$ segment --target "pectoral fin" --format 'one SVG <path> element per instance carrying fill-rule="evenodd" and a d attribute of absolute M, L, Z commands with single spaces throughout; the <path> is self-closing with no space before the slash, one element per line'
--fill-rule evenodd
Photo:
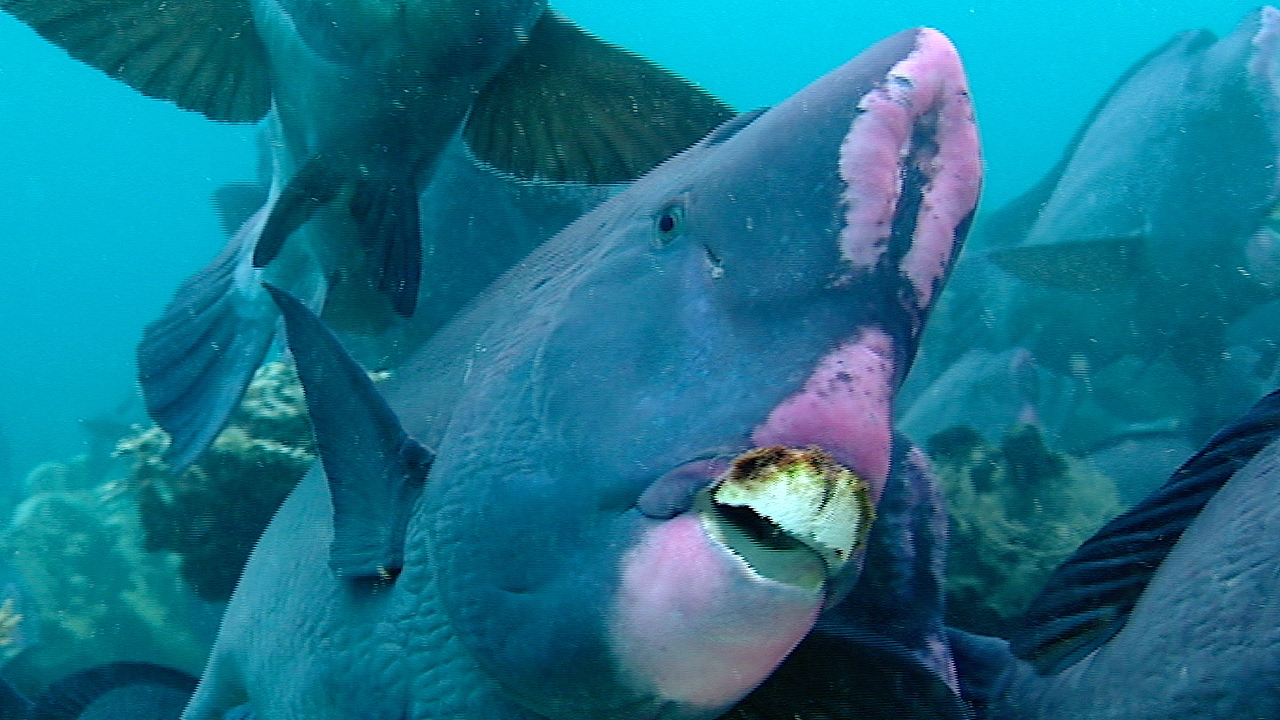
<path fill-rule="evenodd" d="M 1095 292 L 1119 288 L 1139 277 L 1142 271 L 1143 249 L 1141 237 L 1134 236 L 1040 245 L 1025 245 L 994 250 L 988 255 L 999 268 L 1022 281 L 1049 288 L 1080 292 Z"/>
<path fill-rule="evenodd" d="M 79 60 L 93 66 L 150 97 L 172 101 L 184 109 L 195 110 L 218 122 L 257 122 L 268 112 L 271 96 L 266 49 L 255 27 L 248 0 L 0 0 L 0 7 Z"/>
<path fill-rule="evenodd" d="M 598 39 L 550 11 L 533 28 L 528 44 L 483 91 L 474 105 L 465 130 L 466 141 L 479 158 L 499 170 L 526 179 L 598 184 L 626 182 L 638 177 L 662 161 L 689 146 L 734 114 L 727 105 L 685 80 L 632 53 Z"/>
<path fill-rule="evenodd" d="M 333 504 L 334 534 L 330 550 L 330 567 L 340 577 L 358 582 L 379 583 L 393 581 L 403 566 L 405 531 L 434 455 L 407 434 L 364 370 L 347 354 L 338 340 L 306 306 L 286 292 L 269 285 L 265 286 L 284 314 L 289 345 L 297 364 Z"/>

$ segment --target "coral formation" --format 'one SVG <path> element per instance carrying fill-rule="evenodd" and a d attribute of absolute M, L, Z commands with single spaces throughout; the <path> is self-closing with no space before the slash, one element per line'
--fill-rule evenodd
<path fill-rule="evenodd" d="M 1006 635 L 1010 623 L 1038 593 L 1051 571 L 1099 528 L 1123 510 L 1113 481 L 1083 465 L 1082 461 L 1046 448 L 1037 426 L 1027 424 L 1010 428 L 997 448 L 970 427 L 958 426 L 932 436 L 926 448 L 935 466 L 948 501 L 950 516 L 947 599 L 949 624 L 969 631 L 992 635 Z"/>
<path fill-rule="evenodd" d="M 146 660 L 198 672 L 207 652 L 210 632 L 200 628 L 200 617 L 209 615 L 179 580 L 174 556 L 144 552 L 136 510 L 113 481 L 91 489 L 70 489 L 84 486 L 86 479 L 76 471 L 83 464 L 74 462 L 67 465 L 46 463 L 33 472 L 28 486 L 41 489 L 18 506 L 11 524 L 0 537 L 0 550 L 8 566 L 23 579 L 5 586 L 6 603 L 0 606 L 5 637 L 0 656 L 16 655 L 5 669 L 6 678 L 21 690 L 33 694 L 62 676 L 100 663 L 121 660 Z M 38 618 L 39 636 L 23 617 L 29 613 Z"/>
<path fill-rule="evenodd" d="M 119 451 L 136 459 L 128 484 L 136 491 L 148 551 L 170 550 L 182 557 L 181 573 L 202 599 L 214 601 L 228 600 L 254 543 L 284 498 L 311 465 L 316 455 L 302 390 L 292 366 L 273 361 L 260 368 L 229 424 L 194 465 L 175 478 L 162 458 L 169 440 L 162 430 L 153 427 L 122 440 Z"/>
<path fill-rule="evenodd" d="M 310 428 L 300 387 L 290 366 L 272 362 L 259 370 L 233 420 L 198 464 L 175 479 L 161 459 L 168 440 L 160 430 L 138 428 L 119 442 L 119 460 L 103 465 L 86 456 L 40 465 L 29 474 L 23 488 L 26 495 L 0 539 L 0 557 L 20 579 L 4 585 L 0 600 L 0 660 L 13 659 L 5 668 L 6 679 L 33 696 L 55 680 L 91 666 L 122 660 L 154 662 L 199 674 L 211 644 L 220 608 L 205 602 L 227 599 L 251 548 L 276 508 L 314 459 Z"/>

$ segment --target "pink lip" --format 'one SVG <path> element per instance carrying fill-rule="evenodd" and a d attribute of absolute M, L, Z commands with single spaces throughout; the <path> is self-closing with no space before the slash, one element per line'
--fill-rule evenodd
<path fill-rule="evenodd" d="M 891 401 L 895 370 L 892 339 L 878 328 L 866 327 L 856 341 L 838 347 L 821 360 L 800 391 L 780 403 L 752 433 L 752 442 L 758 446 L 782 445 L 792 447 L 819 446 L 864 479 L 871 488 L 874 501 L 878 502 L 888 474 L 891 437 Z"/>

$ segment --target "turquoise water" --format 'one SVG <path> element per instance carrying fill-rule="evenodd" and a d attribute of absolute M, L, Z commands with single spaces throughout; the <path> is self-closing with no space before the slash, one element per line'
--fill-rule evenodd
<path fill-rule="evenodd" d="M 74 61 L 10 17 L 0 16 L 0 301 L 0 431 L 11 447 L 6 472 L 19 475 L 42 460 L 67 457 L 83 448 L 84 435 L 75 422 L 118 406 L 132 393 L 133 350 L 143 326 L 156 315 L 180 280 L 210 260 L 223 241 L 207 198 L 218 185 L 252 175 L 252 128 L 219 125 L 137 93 Z M 1062 3 L 991 0 L 984 2 L 797 2 L 778 0 L 730 3 L 663 0 L 596 2 L 567 0 L 556 7 L 598 34 L 641 52 L 693 79 L 743 109 L 774 103 L 881 37 L 919 23 L 941 28 L 955 40 L 966 60 L 979 113 L 989 167 L 985 204 L 992 208 L 1027 187 L 1050 166 L 1090 106 L 1129 64 L 1178 30 L 1203 27 L 1225 34 L 1254 3 L 1233 1 L 1074 0 Z"/>

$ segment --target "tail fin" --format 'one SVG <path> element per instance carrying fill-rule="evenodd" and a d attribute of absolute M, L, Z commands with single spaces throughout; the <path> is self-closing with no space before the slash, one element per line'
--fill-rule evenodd
<path fill-rule="evenodd" d="M 167 460 L 177 473 L 190 466 L 217 436 L 242 398 L 256 368 L 261 364 L 279 328 L 279 313 L 259 284 L 260 272 L 251 267 L 252 250 L 266 220 L 269 208 L 262 208 L 243 225 L 224 250 L 209 266 L 183 283 L 161 317 L 147 326 L 137 352 L 140 384 L 150 417 L 171 437 Z"/>

